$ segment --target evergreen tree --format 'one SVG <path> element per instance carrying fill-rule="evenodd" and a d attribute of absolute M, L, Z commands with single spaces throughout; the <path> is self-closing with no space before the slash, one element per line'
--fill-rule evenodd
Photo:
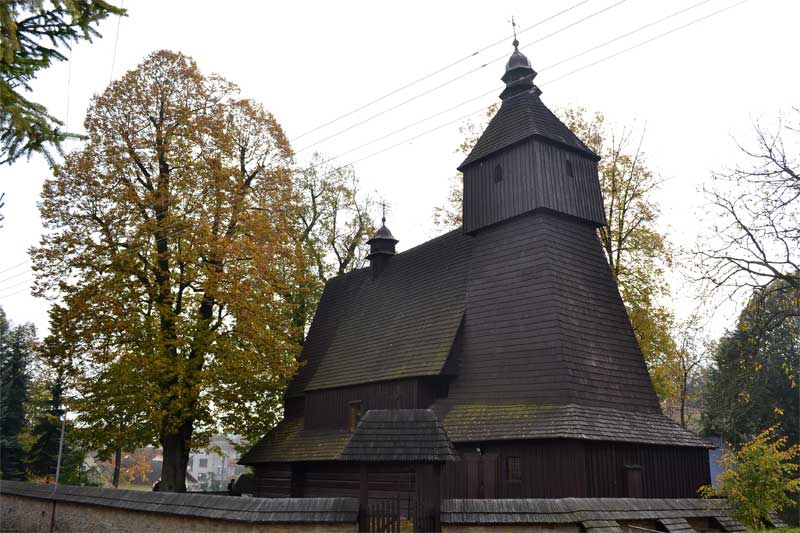
<path fill-rule="evenodd" d="M 800 442 L 800 414 L 798 402 L 798 382 L 800 378 L 800 317 L 793 316 L 792 310 L 796 308 L 798 295 L 782 286 L 783 281 L 778 281 L 767 287 L 768 294 L 755 293 L 742 313 L 735 330 L 726 334 L 717 344 L 704 395 L 703 423 L 706 433 L 721 435 L 725 440 L 737 445 L 748 441 L 767 428 L 780 424 L 791 445 Z"/>
<path fill-rule="evenodd" d="M 29 470 L 34 476 L 45 477 L 55 476 L 61 432 L 61 422 L 64 412 L 62 405 L 63 397 L 63 378 L 58 374 L 49 387 L 50 394 L 46 401 L 47 407 L 42 415 L 37 419 L 32 431 L 32 435 L 34 440 L 28 455 L 28 464 Z"/>
<path fill-rule="evenodd" d="M 95 29 L 99 22 L 112 13 L 122 15 L 124 11 L 102 0 L 3 0 L 0 6 L 0 109 L 0 164 L 12 162 L 20 156 L 29 156 L 34 152 L 41 152 L 51 160 L 47 147 L 52 146 L 59 151 L 64 140 L 72 136 L 62 129 L 63 124 L 51 115 L 43 105 L 30 101 L 22 95 L 23 91 L 31 91 L 30 84 L 40 70 L 50 67 L 54 62 L 66 60 L 64 53 L 73 43 L 91 39 L 99 34 Z"/>
<path fill-rule="evenodd" d="M 24 408 L 28 393 L 28 368 L 34 347 L 35 329 L 30 323 L 13 328 L 6 318 L 4 311 L 0 307 L 0 476 L 4 479 L 25 480 L 24 453 L 19 437 L 26 425 Z"/>

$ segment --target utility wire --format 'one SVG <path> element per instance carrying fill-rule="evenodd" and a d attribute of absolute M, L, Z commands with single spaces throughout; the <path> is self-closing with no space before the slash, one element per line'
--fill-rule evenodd
<path fill-rule="evenodd" d="M 739 2 L 720 9 L 709 14 L 667 31 L 615 53 L 571 71 L 550 81 L 545 87 L 550 85 L 565 78 L 609 60 L 622 54 L 628 52 L 698 23 L 743 4 L 749 0 L 740 0 Z M 454 120 L 440 125 L 382 149 L 344 165 L 335 168 L 322 176 L 323 178 L 342 169 L 378 155 L 401 145 L 412 142 L 421 137 L 427 135 L 452 124 L 470 117 L 478 113 L 487 111 L 492 105 L 483 107 Z M 515 95 L 505 101 L 512 99 L 520 95 Z"/>
<path fill-rule="evenodd" d="M 588 64 L 582 66 L 552 80 L 547 85 L 554 83 L 623 54 L 711 18 L 717 15 L 746 3 L 749 0 L 740 0 L 740 1 L 683 24 L 610 55 Z M 448 126 L 481 112 L 488 110 L 492 106 L 485 106 L 459 118 L 437 126 L 379 150 L 328 171 L 321 177 L 326 177 L 342 169 L 381 154 Z M 6 272 L 28 263 L 24 262 L 8 268 L 1 272 Z M 6 298 L 27 289 L 23 289 L 10 294 L 1 295 L 0 298 Z M 136 251 L 136 247 L 122 251 L 119 255 Z M 705 1 L 680 11 L 684 12 L 705 2 Z M 601 46 L 619 39 L 614 39 L 597 47 Z M 176 231 L 173 236 L 186 229 Z M 675 15 L 664 17 L 664 20 Z M 656 22 L 648 24 L 651 27 Z M 143 246 L 149 243 L 143 243 L 139 246 Z M 510 99 L 521 95 L 514 95 Z"/>
<path fill-rule="evenodd" d="M 429 116 L 377 138 L 369 141 L 323 161 L 317 164 L 306 167 L 307 171 L 328 163 L 341 157 L 407 130 L 438 116 L 445 114 L 464 105 L 494 93 L 503 89 L 503 85 L 497 87 Z M 712 0 L 703 0 L 699 2 L 653 21 L 597 45 L 591 47 L 568 58 L 562 59 L 539 70 L 539 74 L 543 72 L 609 45 L 660 23 L 710 2 Z M 536 43 L 532 43 L 522 48 L 526 48 Z"/>
<path fill-rule="evenodd" d="M 343 119 L 368 107 L 432 77 L 478 55 L 483 52 L 500 44 L 507 42 L 510 37 L 506 37 L 488 45 L 472 53 L 433 71 L 409 83 L 400 87 L 327 122 L 311 129 L 291 139 L 291 143 L 295 141 Z M 521 34 L 577 8 L 591 0 L 583 0 L 536 23 L 521 30 L 516 33 Z"/>
<path fill-rule="evenodd" d="M 23 272 L 10 276 L 7 277 L 1 280 L 0 279 L 0 284 L 4 283 L 5 282 L 21 276 L 27 274 L 26 270 L 25 272 L 24 270 Z"/>
<path fill-rule="evenodd" d="M 298 154 L 364 124 L 436 91 L 483 69 L 487 66 L 507 58 L 509 54 L 503 54 L 493 59 L 444 82 L 407 99 L 401 102 L 374 114 L 354 124 L 339 130 L 323 138 L 294 151 Z M 562 27 L 531 42 L 528 46 L 539 43 L 579 24 L 600 15 L 621 4 L 628 0 L 618 0 L 618 1 L 574 22 Z"/>
<path fill-rule="evenodd" d="M 27 260 L 11 266 L 1 271 L 0 270 L 0 274 L 8 272 L 16 269 L 20 267 L 29 263 L 30 263 L 30 260 Z"/>
<path fill-rule="evenodd" d="M 120 31 L 121 22 L 122 14 L 118 14 L 118 18 L 116 32 L 113 49 L 112 59 L 110 72 L 109 83 L 113 80 L 113 76 L 114 70 Z M 124 0 L 121 0 L 120 9 L 124 9 Z"/>
<path fill-rule="evenodd" d="M 622 54 L 650 43 L 656 40 L 676 32 L 708 19 L 716 15 L 739 6 L 747 2 L 749 0 L 741 0 L 736 3 L 717 10 L 709 14 L 684 24 L 646 40 L 602 58 L 572 71 L 566 73 L 550 81 L 551 84 L 571 75 L 616 57 Z"/>

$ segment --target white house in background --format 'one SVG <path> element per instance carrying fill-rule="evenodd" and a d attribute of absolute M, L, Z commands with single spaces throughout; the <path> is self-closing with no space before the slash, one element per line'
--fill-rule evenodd
<path fill-rule="evenodd" d="M 188 466 L 188 471 L 197 481 L 197 487 L 193 490 L 220 491 L 226 490 L 228 484 L 231 479 L 235 479 L 242 473 L 248 471 L 246 467 L 238 466 L 239 453 L 234 446 L 242 441 L 239 435 L 214 435 L 209 444 L 208 448 L 190 454 Z M 222 454 L 218 453 L 217 448 Z"/>

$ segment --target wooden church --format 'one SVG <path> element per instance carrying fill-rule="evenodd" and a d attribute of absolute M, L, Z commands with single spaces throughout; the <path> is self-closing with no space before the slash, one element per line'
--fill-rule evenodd
<path fill-rule="evenodd" d="M 285 392 L 285 418 L 239 461 L 255 469 L 257 497 L 359 496 L 360 480 L 367 479 L 369 498 L 411 497 L 415 489 L 414 463 L 444 461 L 437 489 L 441 498 L 552 498 L 575 497 L 696 498 L 699 486 L 710 483 L 708 443 L 663 415 L 618 290 L 597 237 L 597 229 L 606 223 L 597 171 L 598 157 L 542 103 L 533 68 L 516 47 L 505 68 L 501 107 L 461 167 L 464 178 L 463 227 L 401 253 L 395 253 L 396 240 L 384 224 L 370 240 L 370 266 L 332 279 L 327 283 L 301 355 L 303 365 Z M 366 477 L 358 462 L 372 457 Z"/>

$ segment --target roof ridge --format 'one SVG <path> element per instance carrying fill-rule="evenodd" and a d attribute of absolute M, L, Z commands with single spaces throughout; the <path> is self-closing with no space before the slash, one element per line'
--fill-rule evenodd
<path fill-rule="evenodd" d="M 462 226 L 458 226 L 458 227 L 415 245 L 405 250 L 395 253 L 393 257 L 396 258 L 409 254 L 409 252 L 416 252 L 420 248 L 424 246 L 431 245 L 435 242 L 443 239 L 457 233 L 463 234 Z M 368 272 L 370 267 L 368 266 L 363 266 L 344 273 L 333 276 L 327 280 L 327 282 L 344 279 L 356 273 Z M 469 236 L 464 234 L 465 238 Z"/>

